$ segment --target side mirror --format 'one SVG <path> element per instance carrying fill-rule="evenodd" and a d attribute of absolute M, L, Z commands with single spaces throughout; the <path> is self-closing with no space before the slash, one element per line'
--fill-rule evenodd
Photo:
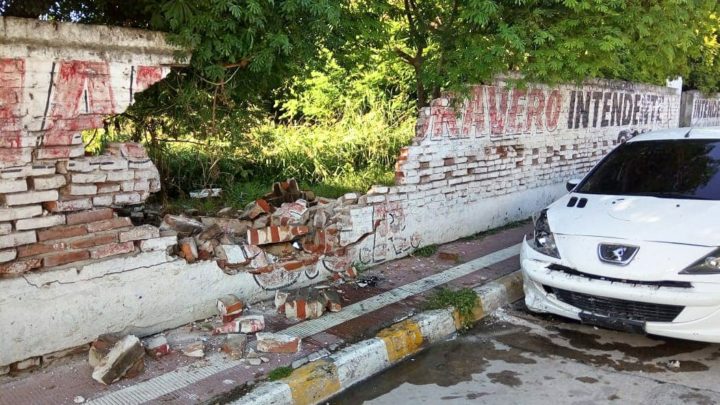
<path fill-rule="evenodd" d="M 579 179 L 570 179 L 572 180 L 568 180 L 566 184 L 566 188 L 568 192 L 572 192 L 575 188 L 579 184 L 581 180 Z"/>

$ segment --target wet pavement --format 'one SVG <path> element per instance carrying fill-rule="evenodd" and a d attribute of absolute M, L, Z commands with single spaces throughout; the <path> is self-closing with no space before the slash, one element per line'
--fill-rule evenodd
<path fill-rule="evenodd" d="M 330 401 L 331 404 L 397 404 L 401 403 L 450 404 L 481 403 L 506 404 L 589 404 L 593 403 L 654 404 L 720 404 L 720 345 L 660 338 L 607 330 L 551 316 L 530 314 L 520 303 L 490 316 L 470 331 L 452 340 L 437 345 L 362 383 Z"/>

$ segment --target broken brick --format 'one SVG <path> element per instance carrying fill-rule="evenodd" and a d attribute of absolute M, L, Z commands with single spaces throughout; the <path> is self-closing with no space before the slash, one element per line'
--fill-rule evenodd
<path fill-rule="evenodd" d="M 196 261 L 198 257 L 198 252 L 197 245 L 193 237 L 187 237 L 179 240 L 180 252 L 181 256 L 189 263 L 192 263 Z"/>
<path fill-rule="evenodd" d="M 145 350 L 148 355 L 153 359 L 157 359 L 166 355 L 170 353 L 171 350 L 166 337 L 161 334 L 160 335 L 156 335 L 149 338 L 145 339 L 144 344 Z"/>
<path fill-rule="evenodd" d="M 217 307 L 220 314 L 223 318 L 223 322 L 228 322 L 238 315 L 242 314 L 244 307 L 244 303 L 236 295 L 229 294 L 217 300 Z"/>
<path fill-rule="evenodd" d="M 88 361 L 91 367 L 95 367 L 99 365 L 104 357 L 108 354 L 115 344 L 123 338 L 122 334 L 108 333 L 98 336 L 91 344 L 88 353 Z"/>
<path fill-rule="evenodd" d="M 272 214 L 271 221 L 272 224 L 277 226 L 300 225 L 303 223 L 303 216 L 308 210 L 306 201 L 301 199 L 291 203 L 284 203 Z"/>
<path fill-rule="evenodd" d="M 278 311 L 284 313 L 285 304 L 290 294 L 290 293 L 278 290 L 277 290 L 275 294 L 274 303 L 275 306 Z"/>
<path fill-rule="evenodd" d="M 327 309 L 331 312 L 337 312 L 341 311 L 342 307 L 342 302 L 339 294 L 335 291 L 329 289 L 325 289 L 320 292 L 327 300 Z"/>
<path fill-rule="evenodd" d="M 186 356 L 196 358 L 201 358 L 205 356 L 205 352 L 204 351 L 205 347 L 203 342 L 195 342 L 182 347 L 182 353 Z"/>
<path fill-rule="evenodd" d="M 182 236 L 190 236 L 201 232 L 205 227 L 202 223 L 193 219 L 181 216 L 171 215 L 167 214 L 163 219 L 160 229 L 161 231 L 170 229 L 175 231 Z"/>
<path fill-rule="evenodd" d="M 262 229 L 254 229 L 248 230 L 247 237 L 248 242 L 252 245 L 261 245 L 291 241 L 299 236 L 305 235 L 309 232 L 309 228 L 306 226 L 270 226 Z"/>
<path fill-rule="evenodd" d="M 269 203 L 263 199 L 259 199 L 254 202 L 249 204 L 241 216 L 241 218 L 246 218 L 252 220 L 254 220 L 260 216 L 271 213 L 271 207 Z"/>
<path fill-rule="evenodd" d="M 38 368 L 42 365 L 42 359 L 41 355 L 36 357 L 33 357 L 20 361 L 14 363 L 10 365 L 10 372 L 14 373 L 26 371 Z"/>
<path fill-rule="evenodd" d="M 202 241 L 198 242 L 196 239 L 196 243 L 198 251 L 198 260 L 208 260 L 212 259 L 216 248 L 220 243 L 216 240 L 212 240 Z"/>
<path fill-rule="evenodd" d="M 234 319 L 229 322 L 224 323 L 221 327 L 215 329 L 214 334 L 225 333 L 254 333 L 263 330 L 265 327 L 264 315 L 244 315 L 246 316 L 241 316 Z"/>
<path fill-rule="evenodd" d="M 157 227 L 150 225 L 144 225 L 135 227 L 130 230 L 123 232 L 119 234 L 119 238 L 120 242 L 125 242 L 158 238 L 160 235 L 159 230 Z"/>
<path fill-rule="evenodd" d="M 162 237 L 152 239 L 142 240 L 140 243 L 140 249 L 144 252 L 160 250 L 167 250 L 173 246 L 177 245 L 178 241 L 176 236 L 160 236 Z"/>
<path fill-rule="evenodd" d="M 122 378 L 134 369 L 144 369 L 144 358 L 145 352 L 139 339 L 132 335 L 128 335 L 116 343 L 109 352 L 100 362 L 95 368 L 92 374 L 93 379 L 103 384 L 108 385 Z"/>
<path fill-rule="evenodd" d="M 230 334 L 226 336 L 226 337 L 221 348 L 221 351 L 227 354 L 231 359 L 238 360 L 243 357 L 247 343 L 247 335 L 243 334 Z"/>
<path fill-rule="evenodd" d="M 284 307 L 284 312 L 287 317 L 291 319 L 303 320 L 306 319 L 315 319 L 320 317 L 324 314 L 327 302 L 326 298 L 315 290 L 302 289 L 294 292 L 286 301 Z"/>
<path fill-rule="evenodd" d="M 201 222 L 206 226 L 218 225 L 225 233 L 233 234 L 238 235 L 245 235 L 247 231 L 253 223 L 247 220 L 242 220 L 231 218 L 201 217 Z"/>
<path fill-rule="evenodd" d="M 260 332 L 256 334 L 257 342 L 257 350 L 261 352 L 272 353 L 296 353 L 300 351 L 301 345 L 301 339 L 297 337 L 283 334 Z"/>

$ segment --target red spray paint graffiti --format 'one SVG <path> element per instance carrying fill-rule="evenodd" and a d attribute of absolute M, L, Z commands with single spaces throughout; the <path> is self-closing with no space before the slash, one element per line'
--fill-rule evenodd
<path fill-rule="evenodd" d="M 22 146 L 21 133 L 22 129 L 20 119 L 23 94 L 23 85 L 25 70 L 25 62 L 21 59 L 0 59 L 0 147 L 9 148 L 16 148 Z"/>
<path fill-rule="evenodd" d="M 161 67 L 155 66 L 138 66 L 136 73 L 134 87 L 134 92 L 140 92 L 145 90 L 153 84 L 161 80 L 163 75 L 163 71 Z"/>
<path fill-rule="evenodd" d="M 47 116 L 46 133 L 43 140 L 43 145 L 68 145 L 77 144 L 77 134 L 80 130 L 103 127 L 103 117 L 116 112 L 113 92 L 111 86 L 108 62 L 71 61 L 62 61 L 54 84 L 55 88 L 52 106 Z"/>
<path fill-rule="evenodd" d="M 535 131 L 540 132 L 551 132 L 556 131 L 563 101 L 562 93 L 558 90 L 549 90 L 541 88 L 519 89 L 510 89 L 499 86 L 476 86 L 472 89 L 471 96 L 463 103 L 459 116 L 448 99 L 437 99 L 432 102 L 426 116 L 422 117 L 420 131 L 421 137 L 425 138 L 429 136 L 431 140 L 463 138 L 474 138 L 488 137 L 494 140 L 500 139 L 510 135 L 514 136 Z"/>

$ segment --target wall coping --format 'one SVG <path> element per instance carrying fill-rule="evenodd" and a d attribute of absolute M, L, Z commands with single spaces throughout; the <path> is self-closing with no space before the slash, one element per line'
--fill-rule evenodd
<path fill-rule="evenodd" d="M 170 44 L 166 41 L 165 33 L 141 29 L 62 22 L 47 21 L 31 19 L 10 17 L 0 17 L 0 45 L 23 46 L 29 49 L 46 47 L 53 48 L 93 50 L 98 52 L 117 51 L 135 54 L 148 53 L 163 57 L 164 65 L 186 65 L 189 55 L 181 47 Z"/>

